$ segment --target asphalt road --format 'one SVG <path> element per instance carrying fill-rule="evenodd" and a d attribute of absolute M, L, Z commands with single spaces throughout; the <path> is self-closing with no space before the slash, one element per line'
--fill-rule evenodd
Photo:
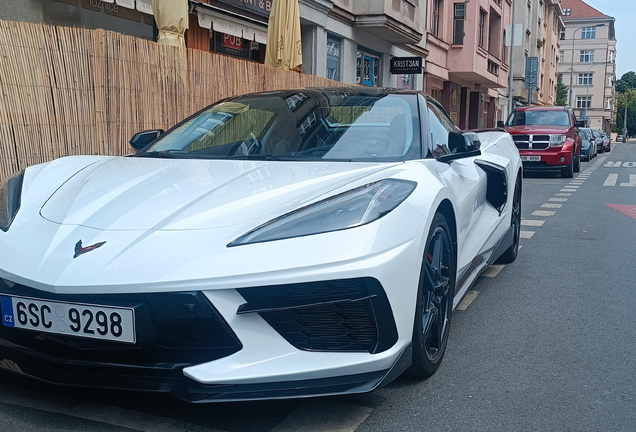
<path fill-rule="evenodd" d="M 636 430 L 636 209 L 636 177 L 636 143 L 616 144 L 610 153 L 582 165 L 582 173 L 572 181 L 554 176 L 534 174 L 524 178 L 523 207 L 523 247 L 515 264 L 493 267 L 473 286 L 472 302 L 454 313 L 447 355 L 437 374 L 425 382 L 402 378 L 372 394 L 305 400 L 204 405 L 188 405 L 166 396 L 55 388 L 3 372 L 0 376 L 0 431 L 177 431 L 277 432 L 303 430 L 316 431 L 600 431 L 632 431 Z M 607 205 L 625 205 L 622 212 Z"/>

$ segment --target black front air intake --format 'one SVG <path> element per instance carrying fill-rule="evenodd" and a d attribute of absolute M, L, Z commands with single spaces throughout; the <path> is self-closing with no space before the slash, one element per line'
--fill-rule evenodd
<path fill-rule="evenodd" d="M 237 314 L 258 313 L 278 332 L 290 343 L 298 349 L 313 351 L 333 351 L 378 353 L 387 350 L 397 342 L 397 332 L 392 311 L 385 293 L 378 280 L 371 278 L 352 279 L 239 289 L 239 291 L 248 302 L 239 308 Z"/>
<path fill-rule="evenodd" d="M 107 306 L 129 307 L 135 309 L 136 344 L 131 344 L 67 336 L 0 326 L 0 346 L 16 352 L 45 358 L 70 364 L 103 364 L 174 369 L 211 361 L 228 356 L 242 349 L 242 345 L 229 326 L 214 307 L 201 292 L 134 294 L 98 294 L 66 295 L 50 293 L 2 281 L 0 285 L 0 293 L 39 299 Z"/>

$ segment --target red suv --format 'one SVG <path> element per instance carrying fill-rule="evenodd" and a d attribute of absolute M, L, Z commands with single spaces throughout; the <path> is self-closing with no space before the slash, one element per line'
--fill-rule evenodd
<path fill-rule="evenodd" d="M 583 122 L 577 122 L 573 109 L 561 107 L 523 107 L 515 110 L 509 118 L 505 127 L 511 135 L 520 153 L 523 164 L 524 170 L 559 170 L 562 177 L 572 178 L 574 172 L 580 172 L 582 140 L 579 136 L 578 128 L 584 126 Z"/>

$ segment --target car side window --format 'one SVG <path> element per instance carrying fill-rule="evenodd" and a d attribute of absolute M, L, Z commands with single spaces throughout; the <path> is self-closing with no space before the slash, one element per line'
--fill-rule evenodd
<path fill-rule="evenodd" d="M 449 132 L 455 129 L 454 125 L 450 121 L 444 113 L 434 104 L 429 101 L 427 101 L 429 116 L 429 126 L 431 138 L 431 148 L 433 157 L 438 158 L 451 152 L 448 145 Z"/>

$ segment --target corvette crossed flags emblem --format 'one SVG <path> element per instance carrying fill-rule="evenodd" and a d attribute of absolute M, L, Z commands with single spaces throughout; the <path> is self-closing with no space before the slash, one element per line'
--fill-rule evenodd
<path fill-rule="evenodd" d="M 75 248 L 75 253 L 73 257 L 74 259 L 79 257 L 81 255 L 99 248 L 105 244 L 106 242 L 102 242 L 94 244 L 90 246 L 84 247 L 82 247 L 82 242 L 81 240 L 76 243 Z"/>

